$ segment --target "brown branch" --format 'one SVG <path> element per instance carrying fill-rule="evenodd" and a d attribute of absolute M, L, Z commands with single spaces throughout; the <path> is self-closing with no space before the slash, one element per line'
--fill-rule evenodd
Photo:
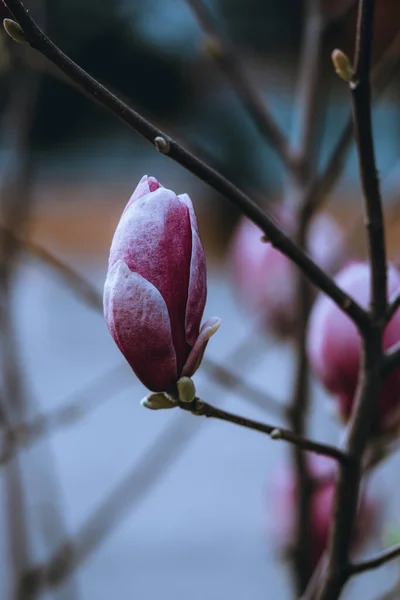
<path fill-rule="evenodd" d="M 66 56 L 42 31 L 30 16 L 19 0 L 5 0 L 5 3 L 23 29 L 25 37 L 32 47 L 40 52 L 60 68 L 84 90 L 96 98 L 99 102 L 159 149 L 239 207 L 245 215 L 257 224 L 270 240 L 273 245 L 294 262 L 315 285 L 329 296 L 356 324 L 361 329 L 368 327 L 370 320 L 365 310 L 336 285 L 337 284 L 289 238 L 284 234 L 271 217 L 262 210 L 244 193 L 216 171 L 196 157 L 124 103 Z"/>
<path fill-rule="evenodd" d="M 370 558 L 358 563 L 350 565 L 349 570 L 350 576 L 358 574 L 378 568 L 390 561 L 400 556 L 400 543 Z"/>
<path fill-rule="evenodd" d="M 363 351 L 360 380 L 354 408 L 348 426 L 344 447 L 347 454 L 352 457 L 353 462 L 339 465 L 339 476 L 336 490 L 334 518 L 328 551 L 328 561 L 317 600 L 337 600 L 350 575 L 349 568 L 349 550 L 356 517 L 360 485 L 363 467 L 363 456 L 370 434 L 371 428 L 376 411 L 376 403 L 381 390 L 383 353 L 382 344 L 386 312 L 386 262 L 379 188 L 377 182 L 371 126 L 369 73 L 373 26 L 374 0 L 360 0 L 356 45 L 356 55 L 355 68 L 357 82 L 353 91 L 353 106 L 356 140 L 358 148 L 360 175 L 366 200 L 366 212 L 368 216 L 370 256 L 372 272 L 372 306 L 371 313 L 372 323 L 370 329 L 363 332 Z M 384 274 L 378 272 L 378 267 L 384 270 Z"/>
<path fill-rule="evenodd" d="M 354 83 L 349 84 L 352 94 L 354 132 L 358 156 L 360 177 L 364 197 L 366 222 L 368 241 L 368 249 L 372 273 L 371 290 L 371 304 L 373 317 L 377 319 L 383 319 L 386 313 L 387 301 L 387 277 L 385 239 L 382 204 L 376 164 L 372 128 L 370 70 L 373 32 L 374 10 L 374 0 L 363 0 L 359 13 L 354 71 Z"/>
<path fill-rule="evenodd" d="M 217 419 L 241 426 L 267 435 L 274 440 L 283 440 L 289 443 L 297 446 L 304 450 L 331 457 L 341 463 L 346 463 L 350 460 L 348 456 L 338 448 L 330 445 L 321 443 L 305 438 L 279 426 L 263 423 L 225 411 L 196 398 L 193 404 L 179 403 L 182 409 L 190 411 L 194 415 Z"/>
<path fill-rule="evenodd" d="M 288 140 L 273 116 L 269 108 L 249 79 L 243 69 L 240 59 L 235 51 L 234 47 L 229 41 L 224 39 L 220 32 L 211 12 L 202 0 L 186 0 L 207 38 L 206 49 L 220 69 L 230 82 L 238 97 L 259 131 L 276 152 L 289 172 L 296 178 L 301 178 L 301 171 L 300 164 L 292 154 Z"/>

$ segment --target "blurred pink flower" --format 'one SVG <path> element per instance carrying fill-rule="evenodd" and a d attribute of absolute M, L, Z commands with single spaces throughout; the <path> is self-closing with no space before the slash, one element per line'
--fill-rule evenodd
<path fill-rule="evenodd" d="M 161 186 L 155 178 L 143 176 L 128 203 L 117 226 L 111 246 L 108 271 L 104 291 L 104 312 L 107 325 L 117 345 L 142 383 L 153 392 L 174 391 L 177 380 L 182 376 L 192 376 L 199 365 L 209 338 L 218 329 L 219 319 L 211 319 L 199 330 L 207 295 L 205 257 L 198 233 L 197 223 L 192 203 L 187 193 L 177 196 L 174 192 Z"/>
<path fill-rule="evenodd" d="M 307 347 L 311 366 L 315 374 L 329 391 L 335 396 L 341 417 L 347 421 L 352 409 L 358 380 L 361 354 L 361 339 L 355 326 L 346 314 L 324 295 L 320 294 L 313 308 L 310 319 Z M 336 276 L 336 282 L 345 290 L 362 306 L 367 308 L 370 300 L 370 268 L 367 263 L 351 262 Z M 379 402 L 379 426 L 384 427 L 390 424 L 400 406 L 400 369 L 396 369 L 384 382 Z M 386 350 L 400 339 L 400 311 L 397 311 L 386 328 L 383 345 Z M 388 264 L 388 294 L 392 295 L 400 286 L 400 273 L 393 264 Z"/>
<path fill-rule="evenodd" d="M 263 317 L 268 327 L 278 336 L 290 335 L 296 323 L 295 297 L 296 267 L 280 252 L 269 243 L 261 243 L 262 231 L 247 218 L 243 218 L 239 223 L 233 238 L 230 255 L 233 280 L 239 299 L 252 312 Z M 343 249 L 343 234 L 331 216 L 321 214 L 315 218 L 310 228 L 308 243 L 308 251 L 320 266 L 332 273 L 339 265 Z M 284 206 L 277 211 L 277 220 L 285 233 L 292 235 L 295 230 L 295 215 L 288 207 Z"/>
<path fill-rule="evenodd" d="M 315 455 L 309 455 L 308 463 L 311 475 L 315 481 L 315 487 L 311 497 L 310 512 L 310 536 L 309 545 L 310 551 L 307 577 L 310 578 L 327 546 L 331 526 L 335 492 L 335 480 L 337 468 L 336 461 L 327 457 Z M 283 465 L 273 478 L 271 491 L 271 506 L 273 517 L 271 521 L 270 531 L 274 538 L 278 541 L 279 549 L 284 552 L 289 550 L 295 542 L 296 519 L 299 502 L 298 488 L 293 467 L 288 465 Z M 377 528 L 379 503 L 378 499 L 367 488 L 362 491 L 359 508 L 358 519 L 352 545 L 353 551 L 359 551 Z"/>

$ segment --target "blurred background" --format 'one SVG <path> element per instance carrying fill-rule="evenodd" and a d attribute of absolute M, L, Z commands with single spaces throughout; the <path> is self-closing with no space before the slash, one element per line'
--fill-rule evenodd
<path fill-rule="evenodd" d="M 195 205 L 208 261 L 209 297 L 204 317 L 221 316 L 223 325 L 208 347 L 209 360 L 239 372 L 260 400 L 252 403 L 246 389 L 227 389 L 226 380 L 204 368 L 196 375 L 199 397 L 237 412 L 283 425 L 278 405 L 262 404 L 261 395 L 271 394 L 283 405 L 290 396 L 295 373 L 291 338 L 280 339 L 260 327 L 254 316 L 236 302 L 228 254 L 238 212 L 233 206 L 153 148 L 121 122 L 85 96 L 38 53 L 0 34 L 0 174 L 2 241 L 0 328 L 1 332 L 1 397 L 5 410 L 1 438 L 0 597 L 5 599 L 50 598 L 79 600 L 119 598 L 191 600 L 293 598 L 290 577 L 270 525 L 275 518 L 270 489 L 278 465 L 289 458 L 286 445 L 224 423 L 204 422 L 186 414 L 144 411 L 139 402 L 146 392 L 124 361 L 107 330 L 102 316 L 101 297 L 111 239 L 124 205 L 143 174 L 152 175 L 178 193 L 189 192 Z M 265 207 L 282 199 L 290 183 L 284 168 L 243 108 L 231 86 L 210 58 L 210 44 L 185 0 L 26 0 L 25 4 L 57 44 L 78 63 L 137 110 L 207 160 Z M 296 143 L 297 77 L 306 6 L 299 0 L 209 0 L 219 30 L 231 40 L 249 78 L 286 134 Z M 323 170 L 350 111 L 348 89 L 333 71 L 329 54 L 336 46 L 352 54 L 356 14 L 351 2 L 330 0 L 322 8 L 329 23 L 322 47 L 312 169 Z M 399 255 L 400 110 L 398 73 L 396 69 L 374 107 L 376 147 L 388 225 L 389 255 L 395 262 Z M 339 181 L 330 191 L 326 207 L 344 231 L 348 256 L 362 256 L 365 250 L 356 155 L 351 145 Z M 400 519 L 398 503 L 389 501 L 398 487 L 393 481 L 396 456 L 372 475 L 384 500 L 384 522 L 367 551 L 385 544 L 383 533 Z M 381 0 L 377 5 L 374 63 L 378 63 L 400 29 L 400 4 L 394 0 Z M 342 433 L 335 418 L 329 413 L 322 389 L 315 383 L 310 431 L 317 439 L 337 443 Z M 347 589 L 346 597 L 373 600 L 395 582 L 399 565 L 395 563 L 376 573 L 364 575 Z M 390 57 L 396 66 L 396 47 Z"/>

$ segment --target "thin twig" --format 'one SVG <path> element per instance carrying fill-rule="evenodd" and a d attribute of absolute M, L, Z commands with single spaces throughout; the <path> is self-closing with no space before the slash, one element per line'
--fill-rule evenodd
<path fill-rule="evenodd" d="M 265 392 L 257 388 L 252 386 L 237 372 L 215 362 L 205 356 L 202 361 L 201 366 L 201 370 L 207 372 L 209 376 L 213 378 L 215 382 L 220 384 L 228 388 L 232 388 L 236 391 L 244 391 L 246 401 L 250 402 L 255 406 L 284 418 L 284 404 Z"/>
<path fill-rule="evenodd" d="M 400 290 L 397 290 L 389 300 L 389 304 L 386 316 L 388 323 L 400 307 Z"/>
<path fill-rule="evenodd" d="M 297 178 L 301 178 L 301 168 L 299 163 L 292 154 L 288 140 L 275 119 L 265 101 L 260 97 L 258 92 L 245 73 L 240 60 L 232 44 L 222 36 L 210 11 L 203 0 L 185 0 L 192 10 L 207 38 L 206 49 L 230 82 L 238 97 L 260 132 L 267 141 L 274 149 L 290 173 Z"/>
<path fill-rule="evenodd" d="M 49 587 L 58 587 L 96 550 L 109 534 L 146 496 L 156 483 L 158 484 L 176 458 L 182 455 L 182 450 L 201 431 L 199 427 L 190 423 L 183 415 L 170 422 L 160 435 L 156 439 L 143 453 L 119 483 L 97 509 L 81 527 L 73 540 L 66 540 L 59 547 L 52 557 L 48 564 L 30 569 L 25 574 L 25 580 L 30 582 L 40 590 Z"/>
<path fill-rule="evenodd" d="M 378 568 L 390 561 L 400 556 L 400 544 L 398 544 L 380 553 L 379 553 L 372 557 L 361 562 L 350 565 L 349 569 L 350 575 L 354 575 L 358 574 Z"/>
<path fill-rule="evenodd" d="M 24 230 L 29 216 L 29 197 L 26 193 L 29 187 L 30 170 L 29 165 L 29 136 L 35 111 L 35 102 L 38 86 L 38 78 L 22 66 L 11 46 L 11 77 L 8 102 L 2 120 L 2 142 L 7 150 L 1 189 L 1 207 L 4 220 L 11 226 Z M 12 295 L 13 272 L 18 246 L 11 243 L 4 236 L 0 236 L 0 344 L 2 389 L 1 393 L 2 421 L 6 427 L 2 434 L 6 439 L 9 430 L 24 418 L 27 408 L 23 385 L 23 380 L 15 332 L 15 323 L 12 317 Z M 27 600 L 32 597 L 26 593 L 21 594 L 19 588 L 19 579 L 31 560 L 32 548 L 30 541 L 30 527 L 22 457 L 14 456 L 7 466 L 4 473 L 7 540 L 10 578 L 12 587 L 11 596 L 14 600 Z"/>
<path fill-rule="evenodd" d="M 346 160 L 353 141 L 353 124 L 352 113 L 350 110 L 337 141 L 332 151 L 321 174 L 313 177 L 304 193 L 304 201 L 308 206 L 310 212 L 315 212 L 320 206 L 322 202 L 330 192 L 339 178 L 346 163 Z M 391 81 L 395 72 L 399 68 L 400 62 L 400 31 L 395 37 L 372 72 L 371 77 L 375 99 L 379 97 Z"/>
<path fill-rule="evenodd" d="M 244 193 L 216 171 L 196 157 L 124 103 L 66 56 L 41 30 L 19 0 L 5 0 L 5 3 L 23 29 L 25 37 L 32 47 L 43 54 L 82 87 L 127 124 L 176 162 L 194 174 L 239 207 L 245 215 L 257 224 L 270 240 L 272 244 L 295 263 L 316 286 L 327 294 L 356 324 L 361 329 L 368 327 L 370 320 L 365 310 L 351 298 L 287 236 L 281 230 L 270 216 L 262 210 Z M 160 146 L 160 137 L 163 141 Z"/>
<path fill-rule="evenodd" d="M 131 379 L 123 380 L 120 375 L 128 372 L 127 366 L 123 364 L 109 370 L 93 380 L 90 384 L 61 403 L 61 407 L 53 410 L 46 414 L 40 415 L 25 423 L 20 423 L 14 428 L 9 428 L 5 436 L 4 448 L 0 456 L 0 466 L 6 464 L 21 447 L 25 448 L 60 429 L 72 426 L 86 417 L 108 400 L 116 393 L 132 385 Z"/>
<path fill-rule="evenodd" d="M 387 304 L 387 279 L 386 256 L 383 213 L 379 182 L 376 164 L 372 128 L 370 70 L 373 32 L 374 12 L 374 0 L 363 0 L 359 14 L 354 71 L 354 83 L 349 84 L 352 94 L 354 132 L 358 156 L 360 177 L 365 203 L 365 214 L 368 242 L 368 249 L 371 267 L 371 298 L 372 314 L 374 318 L 381 319 L 385 317 Z"/>
<path fill-rule="evenodd" d="M 338 448 L 299 436 L 292 432 L 286 429 L 247 418 L 225 411 L 196 398 L 194 404 L 190 404 L 180 403 L 180 407 L 191 412 L 194 415 L 217 419 L 235 424 L 245 428 L 263 433 L 275 440 L 283 440 L 298 446 L 304 450 L 331 457 L 341 463 L 346 463 L 350 460 L 348 456 Z"/>
<path fill-rule="evenodd" d="M 68 576 L 86 560 L 103 542 L 121 519 L 139 503 L 166 472 L 175 459 L 182 455 L 182 450 L 200 431 L 199 423 L 186 419 L 183 414 L 171 422 L 142 455 L 129 472 L 104 501 L 97 510 L 85 523 L 72 541 L 65 539 L 47 564 L 30 569 L 25 575 L 25 580 L 34 585 L 39 589 L 43 589 L 48 586 L 60 586 Z M 230 364 L 243 364 L 243 342 L 232 350 L 227 358 Z"/>
<path fill-rule="evenodd" d="M 315 165 L 318 138 L 317 133 L 321 125 L 321 117 L 324 111 L 324 94 L 321 88 L 321 62 L 324 28 L 320 0 L 308 0 L 306 5 L 305 28 L 301 51 L 292 142 L 302 166 L 302 179 L 299 183 L 291 180 L 287 194 L 297 203 L 297 224 L 296 241 L 301 248 L 306 249 L 309 229 L 314 212 L 308 209 L 309 199 L 305 197 Z M 296 485 L 299 492 L 299 501 L 296 508 L 294 534 L 290 555 L 296 597 L 304 591 L 312 571 L 310 546 L 312 529 L 310 509 L 314 483 L 309 470 L 308 458 L 299 446 L 293 446 L 292 453 Z M 296 363 L 295 370 L 295 380 L 291 399 L 287 412 L 290 429 L 297 435 L 303 438 L 307 433 L 307 422 L 309 402 L 309 372 L 306 348 L 307 325 L 313 297 L 311 287 L 300 271 L 296 275 L 295 305 L 298 312 L 295 340 Z"/>

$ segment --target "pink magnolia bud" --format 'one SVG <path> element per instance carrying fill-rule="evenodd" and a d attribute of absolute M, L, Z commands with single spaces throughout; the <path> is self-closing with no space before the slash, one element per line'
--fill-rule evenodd
<path fill-rule="evenodd" d="M 333 515 L 337 463 L 332 459 L 323 456 L 309 455 L 308 466 L 315 485 L 312 493 L 310 504 L 309 560 L 307 578 L 311 576 L 327 546 Z M 278 542 L 279 549 L 284 552 L 290 551 L 295 541 L 297 516 L 299 507 L 299 497 L 297 481 L 293 467 L 285 464 L 275 475 L 270 492 L 272 517 L 269 531 Z M 361 496 L 357 521 L 352 544 L 353 551 L 358 551 L 370 537 L 376 528 L 378 513 L 378 499 L 372 496 L 369 490 L 365 489 Z"/>
<path fill-rule="evenodd" d="M 307 346 L 311 367 L 323 384 L 336 398 L 341 417 L 347 421 L 352 409 L 358 381 L 361 355 L 361 341 L 358 331 L 348 316 L 344 313 L 327 297 L 321 294 L 314 305 L 310 319 Z M 337 276 L 336 282 L 345 290 L 362 306 L 367 308 L 370 300 L 370 267 L 367 263 L 354 262 L 347 265 Z M 396 414 L 400 406 L 400 369 L 396 369 L 384 382 L 378 404 L 378 424 L 382 429 L 388 426 Z M 386 328 L 383 344 L 385 350 L 400 340 L 400 311 L 397 311 Z M 392 295 L 400 286 L 400 272 L 390 263 L 388 269 L 388 294 Z"/>
<path fill-rule="evenodd" d="M 249 220 L 245 218 L 240 221 L 233 238 L 231 250 L 231 257 L 233 280 L 240 300 L 252 312 L 264 317 L 267 326 L 278 336 L 285 336 L 291 334 L 296 323 L 295 291 L 296 279 L 296 267 L 280 252 L 269 243 L 261 243 L 262 231 Z M 330 216 L 321 214 L 315 218 L 310 229 L 308 248 L 311 255 L 321 267 L 330 272 L 337 267 L 342 250 L 343 238 L 341 231 Z M 287 207 L 280 207 L 277 220 L 285 233 L 292 235 L 295 230 L 295 214 Z"/>
<path fill-rule="evenodd" d="M 104 312 L 107 325 L 117 345 L 138 377 L 147 388 L 154 392 L 175 391 L 176 383 L 181 376 L 191 376 L 199 366 L 208 340 L 219 326 L 219 319 L 210 319 L 199 329 L 206 300 L 206 265 L 204 253 L 198 233 L 197 223 L 192 203 L 187 193 L 178 196 L 172 191 L 161 186 L 155 178 L 143 176 L 125 209 L 115 232 L 111 247 L 108 270 L 104 292 Z"/>

